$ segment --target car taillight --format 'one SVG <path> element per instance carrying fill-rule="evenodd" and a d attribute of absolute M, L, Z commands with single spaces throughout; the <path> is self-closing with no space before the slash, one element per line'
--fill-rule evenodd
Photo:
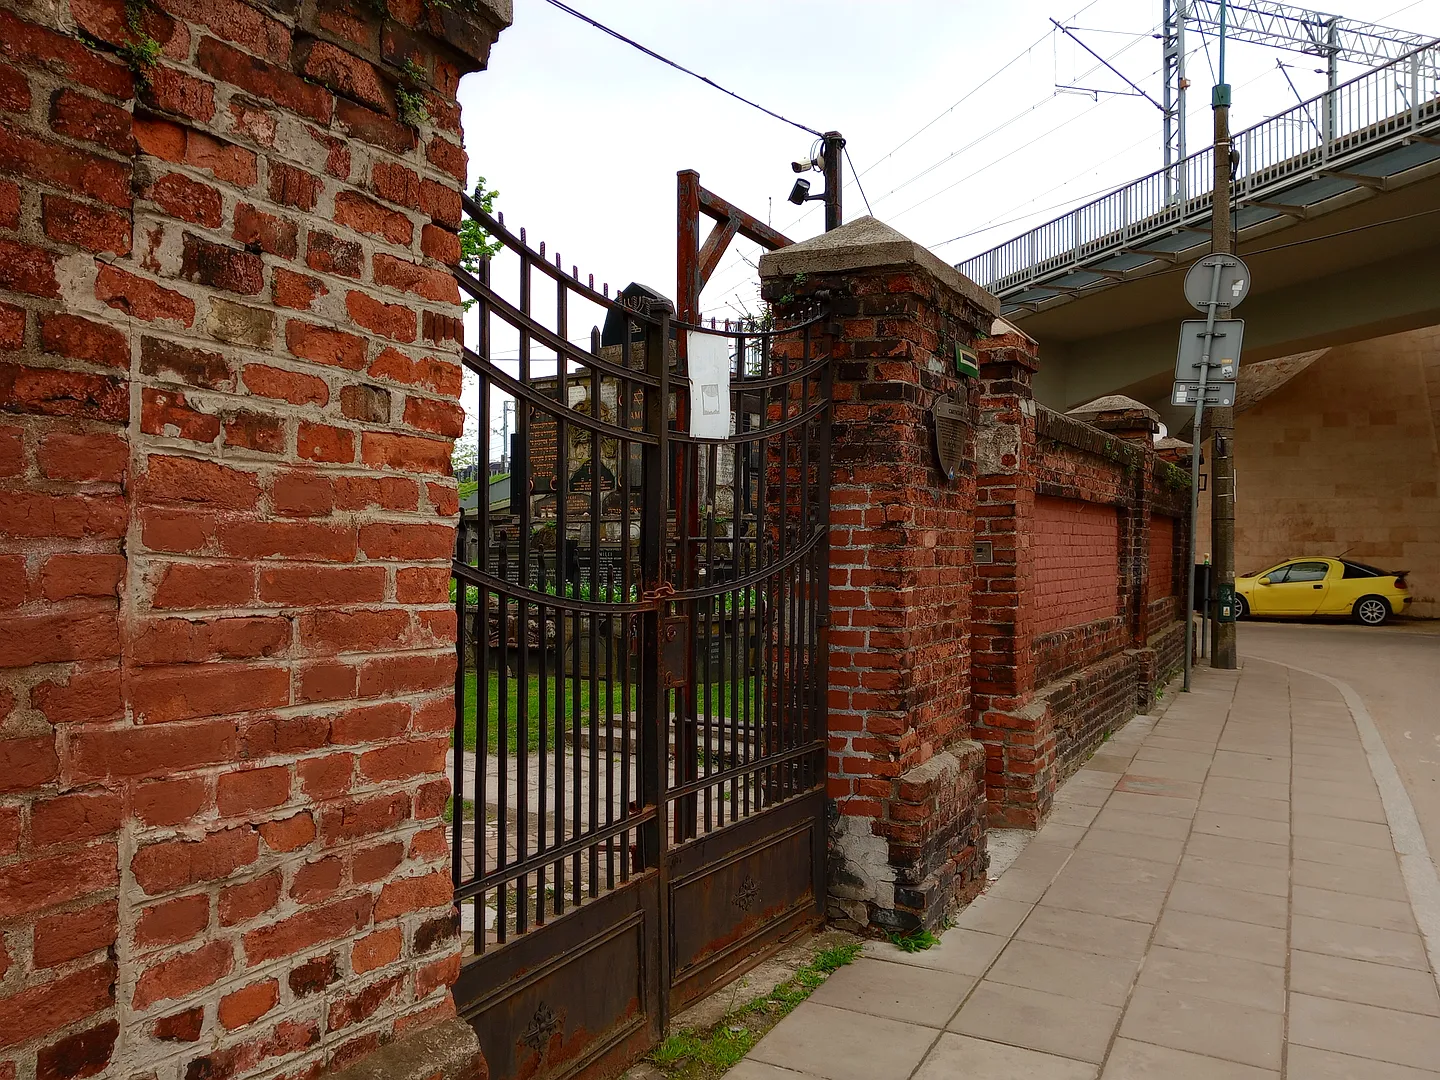
<path fill-rule="evenodd" d="M 1399 590 L 1405 590 L 1408 588 L 1405 574 L 1395 575 L 1395 588 Z"/>

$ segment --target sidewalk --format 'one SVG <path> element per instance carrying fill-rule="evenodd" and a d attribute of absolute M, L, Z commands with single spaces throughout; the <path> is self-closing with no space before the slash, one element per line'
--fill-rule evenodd
<path fill-rule="evenodd" d="M 1328 682 L 1252 658 L 1239 674 L 1197 670 L 1194 694 L 1177 696 L 1159 721 L 1137 717 L 1063 787 L 1050 820 L 1015 862 L 930 950 L 910 955 L 880 942 L 830 979 L 758 1044 L 727 1080 L 947 1080 L 953 1076 L 990 1080 L 1265 1080 L 1420 1080 L 1440 1077 L 1440 996 L 1361 738 L 1341 695 Z"/>

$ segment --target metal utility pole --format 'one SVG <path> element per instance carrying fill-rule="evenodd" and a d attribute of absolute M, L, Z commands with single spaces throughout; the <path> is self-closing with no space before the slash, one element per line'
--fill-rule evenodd
<path fill-rule="evenodd" d="M 1184 188 L 1184 170 L 1174 168 L 1187 157 L 1186 120 L 1186 91 L 1190 83 L 1185 74 L 1185 29 L 1188 0 L 1164 0 L 1162 33 L 1165 80 L 1163 100 L 1163 149 L 1167 202 L 1182 201 L 1189 197 Z"/>
<path fill-rule="evenodd" d="M 1211 414 L 1212 451 L 1210 468 L 1212 575 L 1221 608 L 1228 604 L 1233 613 L 1235 572 L 1234 561 L 1234 471 L 1233 450 L 1234 408 L 1215 408 Z M 1229 124 L 1231 88 L 1225 81 L 1226 30 L 1226 2 L 1220 0 L 1219 81 L 1211 93 L 1214 119 L 1212 233 L 1212 254 L 1234 254 L 1231 207 L 1231 142 Z M 1236 625 L 1233 619 L 1215 621 L 1211 663 L 1214 668 L 1233 670 L 1237 668 Z M 1199 455 L 1202 439 L 1202 431 L 1195 430 L 1192 453 Z M 1229 305 L 1215 311 L 1218 318 L 1230 318 Z"/>

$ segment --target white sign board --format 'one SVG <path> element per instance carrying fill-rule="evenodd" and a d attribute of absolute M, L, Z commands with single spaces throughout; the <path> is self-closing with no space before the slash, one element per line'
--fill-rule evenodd
<path fill-rule="evenodd" d="M 691 383 L 689 433 L 694 438 L 721 440 L 728 438 L 731 433 L 730 398 L 730 340 L 728 336 L 688 330 L 686 334 L 687 360 Z"/>

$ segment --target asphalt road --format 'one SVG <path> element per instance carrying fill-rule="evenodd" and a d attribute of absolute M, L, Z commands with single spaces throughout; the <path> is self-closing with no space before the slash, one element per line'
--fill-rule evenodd
<path fill-rule="evenodd" d="M 1243 620 L 1237 627 L 1240 656 L 1275 661 L 1318 672 L 1348 683 L 1361 697 L 1379 729 L 1414 806 L 1430 852 L 1440 855 L 1440 620 L 1418 620 L 1371 628 L 1348 624 Z"/>

